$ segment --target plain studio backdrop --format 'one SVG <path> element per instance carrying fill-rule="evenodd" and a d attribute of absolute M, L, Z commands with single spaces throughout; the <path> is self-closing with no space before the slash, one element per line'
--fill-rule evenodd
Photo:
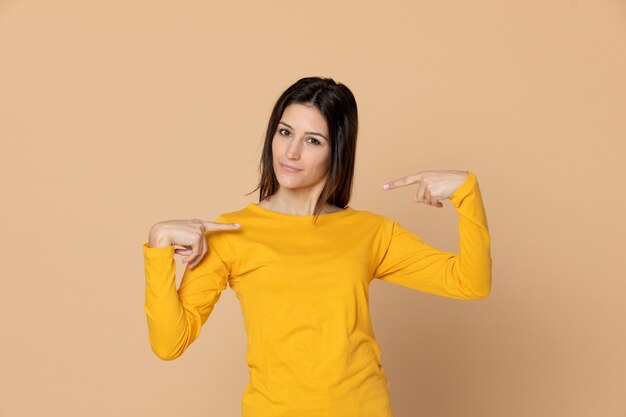
<path fill-rule="evenodd" d="M 375 280 L 370 288 L 373 324 L 389 380 L 395 417 L 626 417 L 626 266 L 626 197 L 626 3 L 622 0 L 442 1 L 248 2 L 50 1 L 0 0 L 0 178 L 1 184 L 0 417 L 85 416 L 107 417 L 238 416 L 248 373 L 244 356 L 247 343 L 238 300 L 228 287 L 195 343 L 176 361 L 161 361 L 150 351 L 144 309 L 143 244 L 152 225 L 161 220 L 197 218 L 208 220 L 258 201 L 258 192 L 245 196 L 256 187 L 263 137 L 271 108 L 281 92 L 302 76 L 327 76 L 346 84 L 356 94 L 360 124 L 352 208 L 388 215 L 439 249 L 458 252 L 458 215 L 448 199 L 442 209 L 410 203 L 415 186 L 384 192 L 384 182 L 430 169 L 472 170 L 479 180 L 492 239 L 493 285 L 489 298 L 474 302 L 435 296 Z M 184 269 L 177 255 L 178 285 Z"/>

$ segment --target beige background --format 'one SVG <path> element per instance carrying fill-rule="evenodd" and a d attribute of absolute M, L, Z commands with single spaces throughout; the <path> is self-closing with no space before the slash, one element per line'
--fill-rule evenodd
<path fill-rule="evenodd" d="M 492 236 L 493 286 L 488 300 L 464 301 L 434 296 L 379 281 L 372 282 L 370 306 L 397 417 L 465 417 L 626 417 L 626 269 L 625 265 L 626 3 L 622 0 L 480 1 L 296 2 L 9 1 L 0 1 L 1 276 L 0 307 L 0 417 L 45 416 L 237 416 L 248 373 L 244 358 L 246 340 L 238 302 L 232 290 L 225 291 L 197 341 L 177 361 L 160 361 L 149 348 L 144 310 L 143 243 L 152 224 L 162 220 L 198 217 L 209 220 L 258 200 L 258 192 L 245 196 L 255 187 L 263 133 L 274 101 L 287 86 L 306 75 L 328 76 L 349 86 L 358 100 L 361 124 L 352 207 L 391 216 L 440 249 L 458 251 L 458 216 L 448 200 L 442 209 L 410 203 L 412 188 L 383 192 L 383 182 L 429 169 L 469 169 L 479 178 Z"/>

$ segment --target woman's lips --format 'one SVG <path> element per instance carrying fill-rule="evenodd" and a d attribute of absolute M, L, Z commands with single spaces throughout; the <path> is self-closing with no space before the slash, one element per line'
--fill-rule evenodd
<path fill-rule="evenodd" d="M 300 169 L 294 168 L 280 163 L 281 167 L 285 170 L 289 172 L 298 172 L 302 170 Z"/>

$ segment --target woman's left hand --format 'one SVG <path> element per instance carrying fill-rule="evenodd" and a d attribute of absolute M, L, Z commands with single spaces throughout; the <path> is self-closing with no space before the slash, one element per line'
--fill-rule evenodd
<path fill-rule="evenodd" d="M 401 178 L 387 183 L 383 185 L 383 189 L 388 190 L 416 183 L 418 186 L 417 191 L 411 200 L 415 203 L 423 203 L 440 208 L 444 206 L 439 200 L 448 199 L 465 181 L 469 175 L 469 171 L 457 170 L 426 170 L 414 175 Z"/>

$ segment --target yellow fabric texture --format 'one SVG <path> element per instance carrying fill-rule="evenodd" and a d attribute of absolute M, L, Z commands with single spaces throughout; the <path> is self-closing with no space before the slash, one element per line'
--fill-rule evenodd
<path fill-rule="evenodd" d="M 241 210 L 222 214 L 214 221 L 240 224 L 240 229 L 205 233 L 209 252 L 193 270 L 185 269 L 178 291 L 175 282 L 174 246 L 150 248 L 146 241 L 143 245 L 146 284 L 145 305 L 151 349 L 160 359 L 169 360 L 179 357 L 197 337 L 223 291 L 230 285 L 240 302 L 248 344 L 245 358 L 251 375 L 242 397 L 242 417 L 392 417 L 388 380 L 381 362 L 381 351 L 374 335 L 369 312 L 369 284 L 374 278 L 428 293 L 458 299 L 475 300 L 487 297 L 491 287 L 490 239 L 484 207 L 476 176 L 468 170 L 468 178 L 449 198 L 459 214 L 459 254 L 437 250 L 395 221 L 380 215 L 347 207 L 341 211 L 323 215 L 313 224 L 313 217 L 274 212 L 252 203 Z"/>

